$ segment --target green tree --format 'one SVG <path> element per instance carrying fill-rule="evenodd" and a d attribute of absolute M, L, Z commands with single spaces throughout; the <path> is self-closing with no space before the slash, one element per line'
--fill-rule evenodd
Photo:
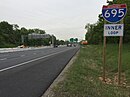
<path fill-rule="evenodd" d="M 75 42 L 77 43 L 78 42 L 78 38 L 75 38 Z"/>
<path fill-rule="evenodd" d="M 87 41 L 88 39 L 89 44 L 90 43 L 98 44 L 103 42 L 103 30 L 104 20 L 101 13 L 100 15 L 99 13 L 99 18 L 97 23 L 93 24 L 86 24 L 85 28 L 87 31 L 85 37 Z M 130 4 L 129 0 L 116 0 L 112 3 L 123 4 L 127 4 L 127 9 L 128 9 L 126 17 L 124 19 L 125 28 L 124 29 L 124 38 L 123 36 L 124 43 L 130 43 Z M 110 43 L 118 43 L 119 41 L 119 37 L 109 37 L 108 39 L 107 37 L 107 42 Z"/>
<path fill-rule="evenodd" d="M 13 26 L 7 22 L 4 21 L 0 23 L 0 35 L 1 39 L 0 37 L 1 41 L 0 39 L 1 43 L 4 43 L 1 45 L 8 44 L 15 44 L 16 42 L 15 37 L 14 39 L 15 34 L 13 28 Z"/>
<path fill-rule="evenodd" d="M 70 42 L 74 42 L 74 38 L 70 38 Z"/>
<path fill-rule="evenodd" d="M 28 39 L 28 34 L 35 33 L 42 34 L 46 34 L 45 30 L 39 29 L 38 28 L 34 29 L 27 29 L 24 27 L 23 26 L 20 30 L 19 27 L 17 24 L 9 24 L 8 22 L 2 21 L 4 22 L 0 22 L 0 47 L 8 47 L 17 46 L 22 44 L 21 41 L 21 36 L 25 37 L 24 38 L 24 45 L 31 46 L 37 46 L 46 45 L 50 45 L 50 41 L 52 40 L 52 37 L 51 37 L 47 39 Z M 56 38 L 54 35 L 54 39 L 56 40 Z"/>
<path fill-rule="evenodd" d="M 120 4 L 127 4 L 127 13 L 125 18 L 124 21 L 125 26 L 124 31 L 124 35 L 123 40 L 124 38 L 124 43 L 126 43 L 130 42 L 130 1 L 128 0 L 115 0 L 115 2 L 113 3 Z"/>

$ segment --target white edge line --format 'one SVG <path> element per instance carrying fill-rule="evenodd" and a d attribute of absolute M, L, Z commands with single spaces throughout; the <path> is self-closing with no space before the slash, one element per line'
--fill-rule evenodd
<path fill-rule="evenodd" d="M 2 72 L 10 69 L 24 65 L 38 60 L 48 57 L 54 55 L 67 51 L 67 50 L 63 51 L 60 52 L 56 53 L 55 53 L 41 57 L 28 61 L 15 65 L 7 68 L 1 69 L 0 72 Z"/>
<path fill-rule="evenodd" d="M 1 60 L 6 60 L 8 58 L 2 58 L 4 59 L 0 59 Z"/>

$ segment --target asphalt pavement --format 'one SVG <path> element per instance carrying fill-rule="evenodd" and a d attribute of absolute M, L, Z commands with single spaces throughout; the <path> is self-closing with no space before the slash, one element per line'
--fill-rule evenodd
<path fill-rule="evenodd" d="M 73 56 L 78 51 L 79 47 L 59 47 L 57 48 L 48 48 L 33 50 L 29 50 L 16 52 L 4 53 L 0 54 L 0 97 L 39 97 L 43 94 L 53 81 L 59 74 L 64 68 L 69 61 Z"/>

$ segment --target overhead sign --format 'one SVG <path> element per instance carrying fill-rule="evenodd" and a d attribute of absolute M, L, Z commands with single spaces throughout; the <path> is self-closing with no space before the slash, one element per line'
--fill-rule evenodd
<path fill-rule="evenodd" d="M 125 16 L 127 12 L 127 5 L 125 4 L 115 4 L 106 6 L 104 5 L 102 8 L 102 12 L 103 18 L 107 21 L 111 23 L 116 23 L 122 20 Z"/>
<path fill-rule="evenodd" d="M 123 36 L 124 24 L 104 24 L 104 36 Z"/>
<path fill-rule="evenodd" d="M 50 35 L 48 34 L 44 34 L 32 33 L 33 34 L 28 34 L 28 38 L 31 39 L 39 39 L 50 38 Z"/>

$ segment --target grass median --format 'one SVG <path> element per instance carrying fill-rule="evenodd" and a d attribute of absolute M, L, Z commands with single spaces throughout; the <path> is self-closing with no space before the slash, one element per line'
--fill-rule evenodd
<path fill-rule="evenodd" d="M 107 70 L 106 71 L 106 80 L 108 81 L 104 82 L 102 80 L 102 49 L 103 49 L 102 45 L 89 45 L 82 47 L 81 46 L 80 52 L 77 58 L 73 64 L 66 73 L 65 76 L 66 74 L 64 81 L 59 82 L 53 89 L 53 97 L 130 97 L 130 65 L 130 59 L 129 61 L 130 55 L 130 45 L 125 45 L 123 46 L 122 57 L 122 82 L 121 86 L 117 85 L 118 64 L 118 45 L 113 44 L 109 44 L 108 46 L 107 44 L 107 50 L 106 56 L 107 54 L 106 66 Z"/>

